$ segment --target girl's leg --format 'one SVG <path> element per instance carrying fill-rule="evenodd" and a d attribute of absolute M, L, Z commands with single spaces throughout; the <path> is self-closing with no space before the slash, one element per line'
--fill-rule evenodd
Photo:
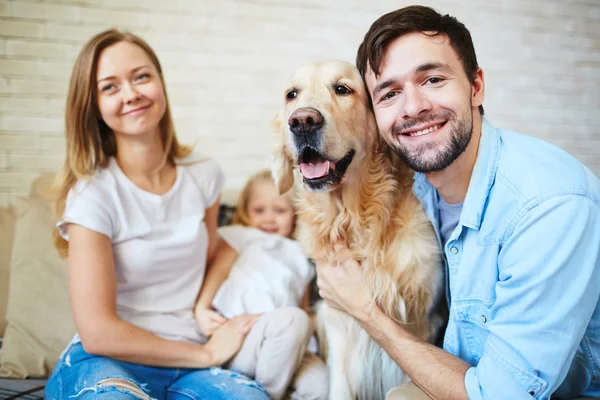
<path fill-rule="evenodd" d="M 305 400 L 327 400 L 329 392 L 329 378 L 328 369 L 323 360 L 313 353 L 307 351 L 304 355 L 302 362 L 293 379 L 292 384 L 292 399 Z"/>
<path fill-rule="evenodd" d="M 116 360 L 87 353 L 79 342 L 70 346 L 57 364 L 50 378 L 45 390 L 45 399 L 52 400 L 60 400 L 73 398 L 79 400 L 92 399 L 139 400 L 164 399 L 164 387 L 175 375 L 175 369 L 161 369 L 123 362 Z"/>
<path fill-rule="evenodd" d="M 309 317 L 303 310 L 293 307 L 285 307 L 263 315 L 255 324 L 248 335 L 240 351 L 229 364 L 228 367 L 255 379 L 264 387 L 272 399 L 277 400 L 282 399 L 286 394 L 293 377 L 301 362 L 312 333 L 312 326 Z"/>
<path fill-rule="evenodd" d="M 266 391 L 256 382 L 238 373 L 219 368 L 209 368 L 211 369 L 193 370 L 185 370 L 190 371 L 170 385 L 167 389 L 166 400 L 204 400 L 208 399 L 215 400 L 268 400 L 269 397 Z"/>

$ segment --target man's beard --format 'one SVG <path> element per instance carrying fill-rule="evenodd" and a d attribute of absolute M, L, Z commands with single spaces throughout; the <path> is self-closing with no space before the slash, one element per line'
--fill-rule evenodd
<path fill-rule="evenodd" d="M 441 171 L 447 167 L 464 152 L 470 141 L 472 134 L 473 123 L 472 116 L 472 110 L 469 106 L 469 111 L 464 114 L 463 118 L 459 119 L 455 113 L 448 110 L 436 115 L 429 115 L 423 118 L 408 121 L 401 125 L 397 125 L 392 128 L 392 136 L 398 139 L 393 143 L 388 143 L 394 152 L 396 152 L 406 163 L 410 168 L 416 171 L 425 173 Z M 444 127 L 450 128 L 450 135 L 446 143 L 437 146 L 442 147 L 431 157 L 426 158 L 422 155 L 435 146 L 435 143 L 428 143 L 413 149 L 407 146 L 403 145 L 398 133 L 415 126 L 421 125 L 440 120 L 445 120 L 447 121 Z"/>

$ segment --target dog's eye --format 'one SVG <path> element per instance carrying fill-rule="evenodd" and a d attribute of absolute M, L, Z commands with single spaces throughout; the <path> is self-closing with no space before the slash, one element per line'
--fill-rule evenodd
<path fill-rule="evenodd" d="M 335 88 L 335 90 L 336 94 L 341 95 L 347 95 L 351 93 L 351 90 L 347 87 L 343 85 L 337 85 Z"/>
<path fill-rule="evenodd" d="M 298 93 L 297 92 L 296 90 L 292 90 L 288 92 L 287 91 L 286 97 L 288 100 L 292 100 L 296 98 Z"/>

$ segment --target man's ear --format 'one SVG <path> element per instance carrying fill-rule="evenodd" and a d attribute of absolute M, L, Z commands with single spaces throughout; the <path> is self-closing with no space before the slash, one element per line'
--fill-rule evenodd
<path fill-rule="evenodd" d="M 280 111 L 276 116 L 272 124 L 272 148 L 271 171 L 275 184 L 280 194 L 286 193 L 293 185 L 294 180 L 293 171 L 293 162 L 292 157 L 286 145 L 287 143 L 287 133 L 284 128 L 286 126 L 282 120 L 282 114 Z"/>

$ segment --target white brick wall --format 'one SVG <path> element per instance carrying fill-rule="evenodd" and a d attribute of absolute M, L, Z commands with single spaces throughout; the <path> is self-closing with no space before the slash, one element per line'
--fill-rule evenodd
<path fill-rule="evenodd" d="M 196 143 L 197 148 L 218 160 L 226 171 L 228 189 L 239 188 L 250 173 L 267 165 L 270 121 L 280 106 L 283 88 L 295 69 L 308 61 L 336 58 L 354 61 L 357 47 L 369 26 L 379 15 L 414 1 L 318 0 L 45 0 L 0 0 L 0 206 L 13 202 L 15 197 L 27 192 L 31 181 L 41 172 L 59 169 L 64 152 L 63 117 L 67 84 L 74 59 L 83 43 L 95 33 L 112 26 L 130 30 L 144 37 L 156 50 L 163 64 L 177 129 L 181 142 Z M 480 63 L 486 73 L 486 113 L 494 124 L 544 138 L 569 151 L 600 175 L 600 0 L 429 0 L 422 3 L 456 16 L 472 31 Z"/>

